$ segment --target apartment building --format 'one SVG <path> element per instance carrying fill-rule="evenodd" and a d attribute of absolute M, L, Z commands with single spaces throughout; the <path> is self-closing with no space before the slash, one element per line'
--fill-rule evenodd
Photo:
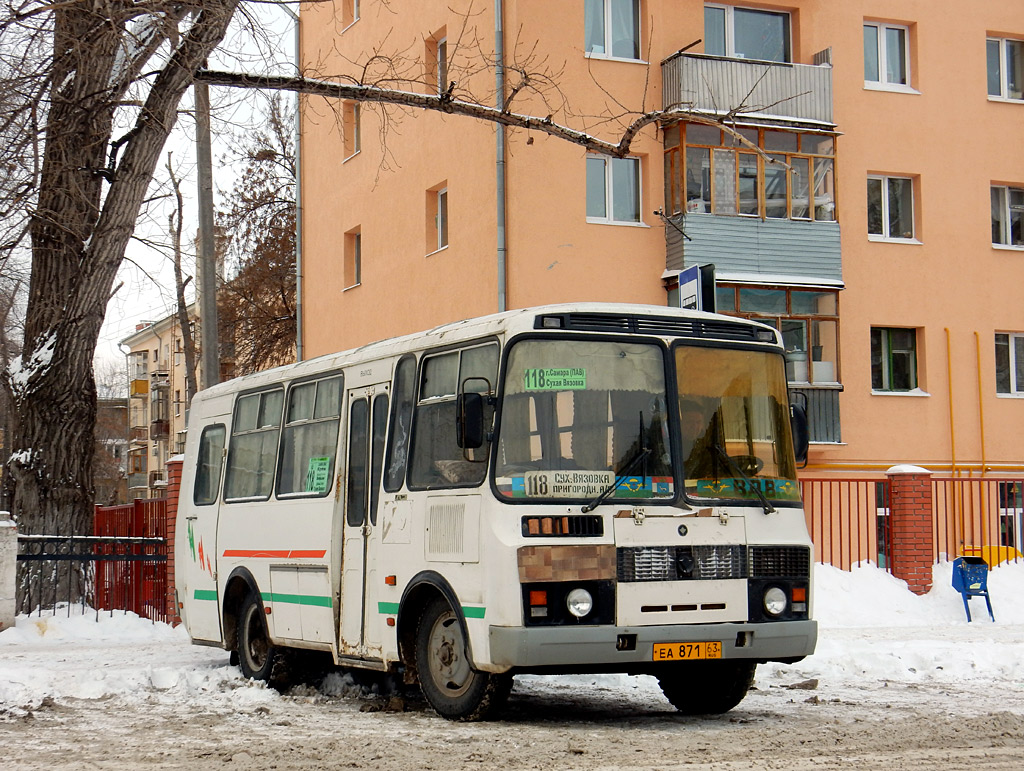
<path fill-rule="evenodd" d="M 614 141 L 633 113 L 683 107 L 726 120 L 732 131 L 681 114 L 642 129 L 625 159 L 599 155 L 539 132 L 511 130 L 459 116 L 305 98 L 301 128 L 303 353 L 306 358 L 461 318 L 556 301 L 606 301 L 675 304 L 679 271 L 694 265 L 715 265 L 717 311 L 762 320 L 779 328 L 787 344 L 790 387 L 808 404 L 813 442 L 806 474 L 880 471 L 907 461 L 941 472 L 1006 474 L 1024 470 L 1024 227 L 1024 151 L 1017 140 L 1024 117 L 1024 17 L 1018 4 L 989 0 L 869 0 L 718 3 L 689 0 L 576 0 L 555 4 L 539 1 L 389 3 L 342 0 L 303 7 L 300 57 L 310 72 L 351 74 L 378 54 L 418 81 L 399 85 L 424 92 L 486 94 L 499 101 L 491 61 L 504 63 L 504 96 L 515 95 L 510 109 L 585 128 Z M 388 74 L 371 62 L 366 81 Z M 540 71 L 556 73 L 547 91 Z"/>
<path fill-rule="evenodd" d="M 184 451 L 188 395 L 182 330 L 175 313 L 155 322 L 143 322 L 137 325 L 136 332 L 121 341 L 121 346 L 128 349 L 127 358 L 129 389 L 129 444 L 127 456 L 128 499 L 164 497 L 166 490 L 166 460 Z M 186 308 L 194 329 L 196 316 L 195 304 Z"/>

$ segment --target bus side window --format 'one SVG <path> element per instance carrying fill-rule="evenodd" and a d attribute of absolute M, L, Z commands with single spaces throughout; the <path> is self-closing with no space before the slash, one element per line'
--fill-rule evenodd
<path fill-rule="evenodd" d="M 415 360 L 413 356 L 406 356 L 397 365 L 393 390 L 394 396 L 391 418 L 391 430 L 388 440 L 384 481 L 384 489 L 388 492 L 398 491 L 402 486 L 406 473 L 410 431 L 412 420 L 414 401 L 415 371 Z"/>
<path fill-rule="evenodd" d="M 283 389 L 279 389 L 241 396 L 236 402 L 226 476 L 224 498 L 229 501 L 235 499 L 269 498 L 272 490 L 277 458 L 278 440 L 284 397 Z"/>
<path fill-rule="evenodd" d="M 226 429 L 222 423 L 205 427 L 200 438 L 200 444 L 197 456 L 197 464 L 193 500 L 195 505 L 209 505 L 216 502 L 220 485 Z"/>
<path fill-rule="evenodd" d="M 335 377 L 293 385 L 289 391 L 288 404 L 282 443 L 277 494 L 282 495 L 305 495 L 324 496 L 328 494 L 333 480 L 341 410 L 342 377 Z"/>

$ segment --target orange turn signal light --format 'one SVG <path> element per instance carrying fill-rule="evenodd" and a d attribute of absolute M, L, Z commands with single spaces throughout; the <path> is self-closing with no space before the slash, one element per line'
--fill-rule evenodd
<path fill-rule="evenodd" d="M 395 575 L 389 575 L 385 577 L 384 581 L 387 586 L 396 586 L 397 580 Z"/>
<path fill-rule="evenodd" d="M 806 602 L 806 594 L 807 590 L 803 587 L 794 587 L 792 591 L 792 600 L 795 602 Z"/>
<path fill-rule="evenodd" d="M 529 604 L 532 606 L 547 606 L 547 594 L 545 590 L 531 590 L 529 594 Z"/>

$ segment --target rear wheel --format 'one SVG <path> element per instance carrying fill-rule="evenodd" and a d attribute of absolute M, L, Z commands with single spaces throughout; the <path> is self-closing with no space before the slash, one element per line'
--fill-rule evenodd
<path fill-rule="evenodd" d="M 689 662 L 670 665 L 658 675 L 659 684 L 665 696 L 675 708 L 686 715 L 719 714 L 729 711 L 742 701 L 753 683 L 756 665 L 753 661 L 739 661 L 721 660 L 717 661 Z"/>
<path fill-rule="evenodd" d="M 444 598 L 437 597 L 430 601 L 420 618 L 416 633 L 415 656 L 416 668 L 422 693 L 427 702 L 442 716 L 449 719 L 467 721 L 483 720 L 491 716 L 504 704 L 511 690 L 512 678 L 511 674 L 494 674 L 474 670 L 468 657 L 466 641 L 460 620 Z"/>
<path fill-rule="evenodd" d="M 251 679 L 264 681 L 276 688 L 285 687 L 289 681 L 288 664 L 286 652 L 271 644 L 267 630 L 264 611 L 262 605 L 254 594 L 249 594 L 243 603 L 238 618 L 238 662 L 243 675 Z"/>

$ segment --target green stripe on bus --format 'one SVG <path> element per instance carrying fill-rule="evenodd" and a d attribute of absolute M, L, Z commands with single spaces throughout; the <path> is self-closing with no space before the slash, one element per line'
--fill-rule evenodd
<path fill-rule="evenodd" d="M 216 590 L 197 590 L 194 591 L 194 600 L 216 601 L 218 597 Z"/>
<path fill-rule="evenodd" d="M 378 602 L 378 613 L 386 615 L 397 615 L 399 611 L 399 604 L 391 602 Z M 485 607 L 480 607 L 462 606 L 463 615 L 467 618 L 472 618 L 481 619 L 485 617 Z"/>
<path fill-rule="evenodd" d="M 260 594 L 264 602 L 270 602 L 288 604 L 295 604 L 307 606 L 332 607 L 332 602 L 330 597 L 326 596 L 304 595 L 275 593 L 264 592 Z"/>

